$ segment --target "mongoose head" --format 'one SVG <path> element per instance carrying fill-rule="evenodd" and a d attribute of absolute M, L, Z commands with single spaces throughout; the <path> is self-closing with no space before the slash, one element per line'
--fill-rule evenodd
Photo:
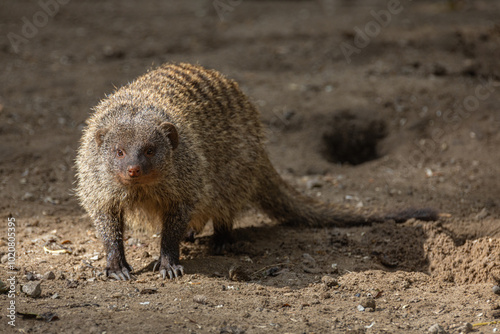
<path fill-rule="evenodd" d="M 172 152 L 178 147 L 178 133 L 176 128 L 171 122 L 164 122 L 159 124 L 155 124 L 144 120 L 138 121 L 129 121 L 96 130 L 95 141 L 99 149 L 107 161 L 107 168 L 118 182 L 125 186 L 134 186 L 158 183 L 163 174 L 162 170 L 166 168 L 171 160 Z"/>

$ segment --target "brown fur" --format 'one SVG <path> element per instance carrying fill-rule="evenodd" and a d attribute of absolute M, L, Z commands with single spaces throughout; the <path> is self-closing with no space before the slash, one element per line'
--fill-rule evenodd
<path fill-rule="evenodd" d="M 235 217 L 250 206 L 259 208 L 271 217 L 289 225 L 308 225 L 312 226 L 365 224 L 379 219 L 356 216 L 351 213 L 337 213 L 329 207 L 304 196 L 285 183 L 271 165 L 263 145 L 264 138 L 258 112 L 234 81 L 227 79 L 218 72 L 187 64 L 167 64 L 145 74 L 108 97 L 97 106 L 85 129 L 77 158 L 78 181 L 77 192 L 83 206 L 87 210 L 102 238 L 107 252 L 107 273 L 111 276 L 124 279 L 129 278 L 130 267 L 126 262 L 123 247 L 123 226 L 126 219 L 140 225 L 147 222 L 162 228 L 161 254 L 159 266 L 164 277 L 183 275 L 183 268 L 179 264 L 179 245 L 188 225 L 199 232 L 210 218 L 214 225 L 216 244 L 220 246 L 231 231 Z"/>

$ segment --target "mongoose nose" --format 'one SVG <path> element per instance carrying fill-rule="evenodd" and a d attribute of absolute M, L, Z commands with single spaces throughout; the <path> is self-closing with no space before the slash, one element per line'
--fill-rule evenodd
<path fill-rule="evenodd" d="M 141 171 L 140 166 L 136 165 L 134 166 L 129 166 L 128 169 L 128 175 L 131 177 L 139 177 L 141 175 Z"/>

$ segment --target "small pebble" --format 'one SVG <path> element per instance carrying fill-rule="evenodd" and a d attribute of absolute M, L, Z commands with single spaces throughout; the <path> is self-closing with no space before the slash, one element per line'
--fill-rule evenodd
<path fill-rule="evenodd" d="M 314 258 L 309 254 L 307 253 L 305 253 L 302 255 L 304 259 L 303 261 L 304 263 L 315 264 L 316 262 Z"/>
<path fill-rule="evenodd" d="M 131 246 L 140 244 L 140 241 L 138 239 L 134 238 L 129 238 L 127 241 L 128 246 Z"/>
<path fill-rule="evenodd" d="M 202 295 L 196 295 L 194 296 L 193 297 L 193 301 L 196 303 L 204 305 L 207 303 L 207 299 L 206 296 Z"/>
<path fill-rule="evenodd" d="M 475 219 L 477 220 L 481 220 L 485 218 L 489 215 L 488 210 L 487 212 L 486 208 L 483 208 L 480 212 L 476 214 Z"/>
<path fill-rule="evenodd" d="M 311 189 L 315 188 L 319 188 L 323 186 L 322 181 L 317 178 L 312 178 L 314 179 L 309 179 L 306 184 L 307 189 L 311 190 Z"/>
<path fill-rule="evenodd" d="M 248 281 L 251 279 L 241 266 L 232 266 L 229 270 L 229 279 L 233 281 Z"/>
<path fill-rule="evenodd" d="M 303 267 L 303 271 L 307 273 L 313 274 L 317 274 L 321 273 L 321 269 L 319 268 L 311 267 L 304 265 Z"/>
<path fill-rule="evenodd" d="M 34 298 L 36 298 L 40 296 L 41 294 L 41 283 L 38 281 L 32 281 L 27 283 L 22 286 L 22 292 L 23 292 L 28 296 Z"/>
<path fill-rule="evenodd" d="M 57 275 L 57 279 L 61 280 L 65 280 L 66 278 L 65 273 L 63 271 L 59 271 Z"/>
<path fill-rule="evenodd" d="M 24 201 L 34 201 L 35 199 L 35 195 L 29 192 L 26 192 L 22 197 L 21 199 Z"/>
<path fill-rule="evenodd" d="M 7 263 L 9 258 L 9 254 L 5 254 L 1 257 L 0 262 L 3 263 Z"/>
<path fill-rule="evenodd" d="M 331 294 L 329 292 L 325 292 L 323 293 L 319 296 L 323 299 L 327 299 L 331 298 Z"/>
<path fill-rule="evenodd" d="M 46 272 L 43 276 L 43 279 L 48 280 L 53 280 L 57 277 L 55 275 L 52 271 L 48 271 L 50 272 Z"/>
<path fill-rule="evenodd" d="M 140 291 L 140 294 L 152 294 L 157 293 L 158 289 L 154 288 L 145 288 Z"/>
<path fill-rule="evenodd" d="M 36 279 L 35 275 L 31 272 L 27 272 L 26 275 L 25 274 L 27 280 L 30 281 L 35 281 Z"/>
<path fill-rule="evenodd" d="M 465 334 L 469 333 L 473 331 L 473 327 L 471 323 L 466 323 L 462 323 L 464 324 L 458 328 L 459 333 L 464 334 Z"/>
<path fill-rule="evenodd" d="M 10 289 L 10 287 L 6 284 L 4 282 L 0 281 L 0 294 L 2 294 L 7 293 Z"/>
<path fill-rule="evenodd" d="M 69 288 L 77 288 L 79 284 L 78 281 L 74 280 L 72 280 L 68 279 L 67 281 L 66 279 L 66 287 Z"/>
<path fill-rule="evenodd" d="M 493 293 L 498 294 L 500 294 L 500 286 L 495 285 L 492 289 Z"/>
<path fill-rule="evenodd" d="M 444 328 L 438 324 L 433 324 L 428 330 L 428 332 L 432 333 L 443 334 L 447 334 L 448 332 L 444 330 Z"/>
<path fill-rule="evenodd" d="M 365 309 L 362 305 L 357 305 L 357 307 L 358 311 L 362 312 L 366 310 Z"/>
<path fill-rule="evenodd" d="M 47 196 L 46 198 L 45 196 L 44 202 L 47 203 L 55 205 L 59 204 L 61 202 L 57 199 L 55 199 L 49 196 Z"/>
<path fill-rule="evenodd" d="M 274 267 L 267 269 L 263 274 L 263 276 L 267 277 L 268 276 L 274 277 L 279 275 L 281 271 L 280 267 Z"/>
<path fill-rule="evenodd" d="M 338 285 L 338 280 L 330 276 L 326 275 L 321 278 L 321 282 L 327 287 L 330 288 L 334 287 Z"/>
<path fill-rule="evenodd" d="M 237 334 L 244 334 L 245 332 L 245 330 L 237 327 L 235 326 L 228 326 L 220 328 L 219 333 L 224 334 L 230 334 L 228 333 Z M 270 325 L 272 325 L 271 323 Z"/>
<path fill-rule="evenodd" d="M 316 268 L 316 262 L 314 258 L 309 254 L 307 253 L 305 253 L 302 255 L 303 259 L 303 268 L 304 272 L 308 273 L 317 274 L 321 272 L 322 271 L 318 268 Z"/>
<path fill-rule="evenodd" d="M 362 299 L 360 303 L 365 309 L 370 308 L 374 310 L 376 309 L 376 305 L 375 301 L 373 297 L 366 297 Z"/>

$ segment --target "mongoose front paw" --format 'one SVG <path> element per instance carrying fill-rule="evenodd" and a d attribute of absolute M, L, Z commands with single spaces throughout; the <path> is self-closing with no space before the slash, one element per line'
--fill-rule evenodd
<path fill-rule="evenodd" d="M 160 260 L 155 263 L 155 264 L 153 268 L 153 273 L 158 268 L 161 275 L 163 279 L 167 278 L 167 273 L 169 278 L 170 279 L 177 278 L 183 276 L 184 274 L 184 269 L 182 265 L 171 264 L 167 263 L 168 264 L 162 264 Z"/>
<path fill-rule="evenodd" d="M 122 265 L 109 266 L 105 269 L 105 273 L 107 277 L 109 277 L 113 278 L 117 280 L 121 280 L 126 281 L 126 280 L 130 280 L 134 277 L 130 273 L 134 270 L 131 266 L 126 263 Z"/>

